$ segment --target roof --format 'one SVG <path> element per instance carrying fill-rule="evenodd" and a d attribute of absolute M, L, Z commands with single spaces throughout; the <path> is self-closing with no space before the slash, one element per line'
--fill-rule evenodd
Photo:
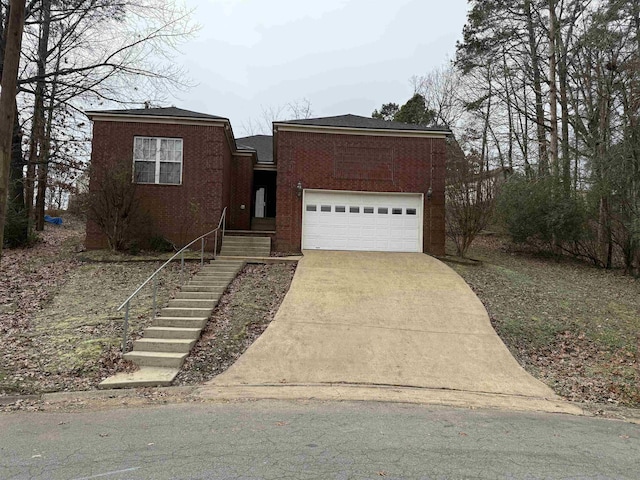
<path fill-rule="evenodd" d="M 112 115 L 133 116 L 156 117 L 167 117 L 191 119 L 212 120 L 221 120 L 228 121 L 228 118 L 201 113 L 174 107 L 164 107 L 162 108 L 152 108 L 130 109 L 109 110 L 91 111 L 86 112 L 89 117 L 96 115 Z"/>
<path fill-rule="evenodd" d="M 410 124 L 373 118 L 348 114 L 344 115 L 320 118 L 302 119 L 278 122 L 273 123 L 280 124 L 318 126 L 382 130 L 398 130 L 421 131 L 449 133 L 449 129 L 444 127 L 429 127 L 421 125 Z"/>
<path fill-rule="evenodd" d="M 259 163 L 273 163 L 273 137 L 269 135 L 256 135 L 240 138 L 236 138 L 236 144 L 239 149 L 248 149 L 256 151 Z"/>

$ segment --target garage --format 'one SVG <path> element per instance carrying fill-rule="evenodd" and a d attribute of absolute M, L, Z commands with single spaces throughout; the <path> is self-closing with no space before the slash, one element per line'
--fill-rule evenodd
<path fill-rule="evenodd" d="M 406 252 L 422 252 L 423 212 L 423 194 L 381 193 L 372 193 L 316 190 L 304 190 L 303 195 L 303 214 L 302 243 L 303 249 L 373 251 Z"/>

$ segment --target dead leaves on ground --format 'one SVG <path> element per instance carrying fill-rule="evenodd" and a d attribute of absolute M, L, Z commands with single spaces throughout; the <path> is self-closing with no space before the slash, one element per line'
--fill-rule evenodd
<path fill-rule="evenodd" d="M 542 380 L 567 399 L 578 402 L 640 407 L 640 376 L 638 334 L 640 330 L 640 281 L 615 271 L 604 271 L 576 261 L 539 257 L 526 252 L 516 252 L 496 236 L 478 238 L 469 255 L 484 261 L 481 266 L 466 266 L 450 265 L 470 284 L 489 312 L 493 326 L 516 358 L 528 371 Z"/>

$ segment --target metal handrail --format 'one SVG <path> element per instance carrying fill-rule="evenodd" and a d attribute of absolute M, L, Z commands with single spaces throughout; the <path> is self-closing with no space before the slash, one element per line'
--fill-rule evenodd
<path fill-rule="evenodd" d="M 202 267 L 204 264 L 204 250 L 205 238 L 215 233 L 213 257 L 215 261 L 217 253 L 218 239 L 217 233 L 222 229 L 222 236 L 224 237 L 226 222 L 226 212 L 227 208 L 225 207 L 221 215 L 217 228 L 193 240 L 177 252 L 150 276 L 120 305 L 116 311 L 119 311 L 126 306 L 123 332 L 122 351 L 124 352 L 126 348 L 127 335 L 129 319 L 129 309 L 131 300 L 138 294 L 140 290 L 152 280 L 154 280 L 153 307 L 153 313 L 152 317 L 155 317 L 156 311 L 157 283 L 157 275 L 172 261 L 179 255 L 181 256 L 181 282 L 184 282 L 184 252 L 193 244 L 200 240 L 201 242 L 201 253 L 200 262 Z"/>

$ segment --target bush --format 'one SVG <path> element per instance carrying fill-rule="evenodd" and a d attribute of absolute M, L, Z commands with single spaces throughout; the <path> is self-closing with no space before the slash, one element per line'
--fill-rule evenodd
<path fill-rule="evenodd" d="M 115 251 L 122 251 L 139 248 L 135 244 L 140 245 L 140 239 L 148 235 L 149 228 L 146 213 L 142 211 L 136 198 L 136 183 L 131 180 L 131 161 L 125 160 L 111 165 L 107 164 L 98 169 L 94 168 L 90 174 L 96 176 L 92 180 L 92 187 L 88 199 L 88 216 L 101 230 L 107 238 L 110 248 Z"/>
<path fill-rule="evenodd" d="M 174 245 L 164 237 L 160 235 L 153 235 L 149 240 L 149 246 L 150 250 L 158 252 L 170 252 L 174 251 Z"/>
<path fill-rule="evenodd" d="M 4 229 L 4 242 L 6 247 L 13 248 L 26 246 L 32 243 L 36 239 L 29 234 L 29 222 L 24 208 L 9 200 L 7 204 L 7 208 Z"/>
<path fill-rule="evenodd" d="M 580 241 L 585 233 L 585 226 L 587 217 L 584 201 L 577 197 L 566 195 L 552 178 L 548 177 L 531 180 L 519 175 L 514 175 L 505 184 L 498 199 L 497 210 L 514 242 L 519 243 L 542 243 L 551 248 L 570 242 Z"/>
<path fill-rule="evenodd" d="M 485 229 L 492 218 L 494 212 L 496 196 L 499 184 L 498 180 L 502 172 L 495 174 L 483 171 L 480 160 L 473 156 L 465 156 L 461 149 L 449 149 L 448 158 L 445 196 L 446 200 L 445 204 L 446 236 L 456 245 L 456 254 L 464 258 L 473 241 L 480 232 Z"/>

